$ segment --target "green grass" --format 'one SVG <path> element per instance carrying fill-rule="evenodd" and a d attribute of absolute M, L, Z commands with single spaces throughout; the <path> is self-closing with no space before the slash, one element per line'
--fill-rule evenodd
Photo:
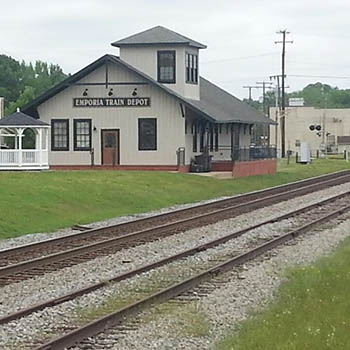
<path fill-rule="evenodd" d="M 303 268 L 295 268 L 287 273 L 288 281 L 279 290 L 277 301 L 266 310 L 247 321 L 242 323 L 237 332 L 227 338 L 217 346 L 217 350 L 329 350 L 341 350 L 350 349 L 350 256 L 350 239 L 347 239 L 335 253 L 311 266 Z"/>
<path fill-rule="evenodd" d="M 310 165 L 288 164 L 281 162 L 278 174 L 271 176 L 257 176 L 232 180 L 221 180 L 194 175 L 159 172 L 117 171 L 76 171 L 30 172 L 0 172 L 0 238 L 8 238 L 30 233 L 52 231 L 77 224 L 84 224 L 117 216 L 149 211 L 176 204 L 187 203 L 227 195 L 233 195 L 277 185 L 343 169 L 350 168 L 349 163 L 337 160 L 316 160 Z"/>
<path fill-rule="evenodd" d="M 196 302 L 188 302 L 181 304 L 167 302 L 156 305 L 148 311 L 149 315 L 145 317 L 144 322 L 150 322 L 159 318 L 163 317 L 171 321 L 172 334 L 180 337 L 184 337 L 188 336 L 193 337 L 204 337 L 209 335 L 211 326 L 210 321 L 205 313 L 201 310 L 200 305 Z"/>

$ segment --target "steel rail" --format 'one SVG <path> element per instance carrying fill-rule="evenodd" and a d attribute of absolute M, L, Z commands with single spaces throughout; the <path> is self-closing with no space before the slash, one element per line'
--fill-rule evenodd
<path fill-rule="evenodd" d="M 94 252 L 112 247 L 118 245 L 135 242 L 137 240 L 149 239 L 153 236 L 159 237 L 160 234 L 166 234 L 173 233 L 190 228 L 190 225 L 197 223 L 202 226 L 222 220 L 232 216 L 231 211 L 235 212 L 234 216 L 275 203 L 277 201 L 289 199 L 299 193 L 304 194 L 306 190 L 310 192 L 317 190 L 322 186 L 339 179 L 334 180 L 329 180 L 320 184 L 315 184 L 295 189 L 284 193 L 280 193 L 234 206 L 216 210 L 205 214 L 192 217 L 147 229 L 135 232 L 119 237 L 109 239 L 64 251 L 52 254 L 0 268 L 0 278 L 2 278 L 19 272 L 23 272 L 33 268 L 40 267 L 57 262 L 82 255 L 87 253 Z"/>
<path fill-rule="evenodd" d="M 237 231 L 192 248 L 150 264 L 132 270 L 118 275 L 110 279 L 93 284 L 59 297 L 51 299 L 47 301 L 35 304 L 30 307 L 23 309 L 0 318 L 0 325 L 27 315 L 45 308 L 55 306 L 83 295 L 104 287 L 113 283 L 121 281 L 162 266 L 176 260 L 193 255 L 229 241 L 242 235 L 247 232 L 268 224 L 284 220 L 309 211 L 317 207 L 325 205 L 350 195 L 350 191 L 332 197 L 302 208 L 293 211 L 248 227 L 244 229 Z"/>
<path fill-rule="evenodd" d="M 138 313 L 148 307 L 152 306 L 157 303 L 161 303 L 169 300 L 191 289 L 199 284 L 227 271 L 241 264 L 259 256 L 268 251 L 300 235 L 315 226 L 329 220 L 350 210 L 350 205 L 349 205 L 310 222 L 299 228 L 267 242 L 247 252 L 228 260 L 209 269 L 195 276 L 157 292 L 148 297 L 124 307 L 124 308 L 93 321 L 64 335 L 50 341 L 36 348 L 35 350 L 60 350 L 74 346 L 85 339 L 93 336 L 124 321 L 125 319 Z"/>
<path fill-rule="evenodd" d="M 176 210 L 130 221 L 93 229 L 89 229 L 85 231 L 76 233 L 66 236 L 53 238 L 37 242 L 6 249 L 0 251 L 0 260 L 15 254 L 22 254 L 31 250 L 40 248 L 49 247 L 57 243 L 73 242 L 76 240 L 112 231 L 116 229 L 127 227 L 131 225 L 144 224 L 151 221 L 168 217 L 171 215 L 176 215 L 196 210 L 214 207 L 220 205 L 224 205 L 229 202 L 235 200 L 239 202 L 253 197 L 264 195 L 268 196 L 276 192 L 297 188 L 303 185 L 318 183 L 324 179 L 326 183 L 330 183 L 327 181 L 335 181 L 345 179 L 350 176 L 350 171 L 346 170 L 342 171 L 298 181 L 291 183 L 277 186 L 266 189 L 251 192 L 204 204 L 199 204 L 188 208 Z"/>

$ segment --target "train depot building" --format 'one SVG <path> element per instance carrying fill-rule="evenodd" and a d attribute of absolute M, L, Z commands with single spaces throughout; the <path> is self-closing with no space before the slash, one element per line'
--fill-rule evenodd
<path fill-rule="evenodd" d="M 50 126 L 48 137 L 48 163 L 51 169 L 73 169 L 96 168 L 168 170 L 189 171 L 191 167 L 193 171 L 214 170 L 233 170 L 236 166 L 237 174 L 272 173 L 276 171 L 275 153 L 268 147 L 251 147 L 251 136 L 253 125 L 258 124 L 273 125 L 273 121 L 233 96 L 199 75 L 200 50 L 205 49 L 205 45 L 162 27 L 158 26 L 115 42 L 111 45 L 120 49 L 120 57 L 106 54 L 48 91 L 23 108 L 22 112 Z"/>

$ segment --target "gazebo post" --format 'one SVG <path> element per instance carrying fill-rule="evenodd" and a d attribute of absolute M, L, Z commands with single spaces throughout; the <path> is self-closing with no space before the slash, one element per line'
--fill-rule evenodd
<path fill-rule="evenodd" d="M 15 130 L 16 135 L 15 138 L 15 149 L 18 149 L 18 133 L 16 129 Z"/>
<path fill-rule="evenodd" d="M 19 136 L 18 145 L 18 166 L 21 167 L 23 162 L 22 153 L 22 137 L 24 129 L 22 128 L 18 128 L 18 138 Z"/>
<path fill-rule="evenodd" d="M 38 147 L 36 144 L 36 147 L 39 151 L 39 165 L 42 166 L 42 131 L 43 131 L 40 127 L 38 130 L 38 136 L 39 134 L 38 141 Z"/>

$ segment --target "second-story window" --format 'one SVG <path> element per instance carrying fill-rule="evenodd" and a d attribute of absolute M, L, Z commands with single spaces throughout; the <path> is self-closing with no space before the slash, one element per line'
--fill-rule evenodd
<path fill-rule="evenodd" d="M 158 81 L 162 83 L 175 83 L 176 81 L 175 76 L 176 72 L 175 67 L 176 63 L 175 54 L 176 56 L 176 51 L 158 51 Z"/>
<path fill-rule="evenodd" d="M 186 69 L 186 83 L 198 84 L 198 55 L 190 54 L 191 53 L 186 53 L 186 63 L 185 61 Z"/>

